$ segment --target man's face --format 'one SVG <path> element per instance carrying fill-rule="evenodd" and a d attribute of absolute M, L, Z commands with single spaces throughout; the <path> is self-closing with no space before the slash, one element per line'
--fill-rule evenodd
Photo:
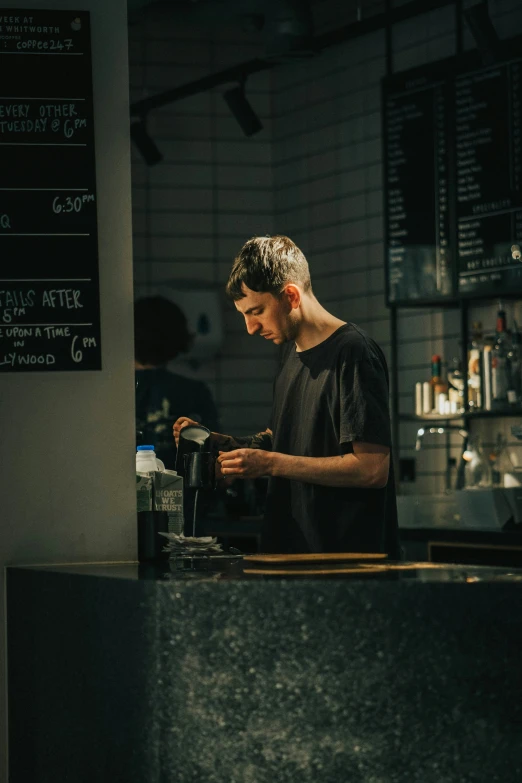
<path fill-rule="evenodd" d="M 295 340 L 298 331 L 296 315 L 284 293 L 281 297 L 277 297 L 270 293 L 253 291 L 243 284 L 242 289 L 245 296 L 235 302 L 236 309 L 244 316 L 247 332 L 251 335 L 258 335 L 278 345 L 291 340 Z"/>

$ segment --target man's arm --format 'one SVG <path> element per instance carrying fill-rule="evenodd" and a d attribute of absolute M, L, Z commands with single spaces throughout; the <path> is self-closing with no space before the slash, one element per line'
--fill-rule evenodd
<path fill-rule="evenodd" d="M 257 433 L 253 435 L 241 437 L 237 437 L 216 433 L 212 433 L 215 439 L 216 444 L 220 450 L 227 451 L 244 448 L 249 449 L 259 449 L 268 451 L 272 451 L 272 431 L 268 427 L 265 431 Z"/>
<path fill-rule="evenodd" d="M 246 479 L 267 475 L 321 485 L 335 487 L 383 488 L 387 485 L 390 457 L 390 448 L 381 445 L 353 442 L 353 453 L 330 457 L 301 457 L 275 452 L 262 452 L 246 448 L 224 453 L 219 458 L 222 475 Z"/>
<path fill-rule="evenodd" d="M 264 431 L 250 436 L 238 437 L 215 432 L 211 432 L 211 438 L 213 445 L 224 451 L 229 451 L 243 448 L 272 450 L 272 431 L 268 428 Z M 200 423 L 186 417 L 179 417 L 173 425 L 173 434 L 177 447 L 179 442 L 180 430 L 187 426 L 193 425 L 198 426 Z"/>

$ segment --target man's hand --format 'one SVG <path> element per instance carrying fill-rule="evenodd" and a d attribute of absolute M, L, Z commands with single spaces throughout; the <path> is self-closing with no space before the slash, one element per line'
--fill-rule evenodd
<path fill-rule="evenodd" d="M 272 452 L 259 449 L 242 448 L 227 452 L 219 451 L 218 461 L 222 477 L 226 479 L 233 478 L 247 479 L 270 475 L 272 467 Z"/>
<path fill-rule="evenodd" d="M 184 427 L 189 426 L 201 426 L 200 423 L 189 418 L 185 417 L 179 417 L 175 422 L 173 426 L 173 435 L 176 443 L 176 447 L 178 447 L 179 443 L 180 432 Z"/>

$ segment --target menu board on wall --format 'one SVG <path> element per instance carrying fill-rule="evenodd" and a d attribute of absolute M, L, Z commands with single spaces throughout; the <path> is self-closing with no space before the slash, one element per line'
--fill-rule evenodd
<path fill-rule="evenodd" d="M 89 12 L 0 9 L 0 104 L 0 372 L 101 370 L 97 217 Z"/>
<path fill-rule="evenodd" d="M 429 72 L 401 75 L 389 81 L 384 103 L 388 273 L 388 291 L 390 301 L 431 300 L 452 296 L 454 292 L 454 275 L 451 257 L 448 181 L 449 160 L 448 89 L 443 70 L 434 67 Z"/>
<path fill-rule="evenodd" d="M 383 84 L 383 110 L 385 157 L 385 199 L 388 301 L 397 304 L 434 304 L 460 297 L 522 293 L 522 264 L 519 259 L 522 242 L 522 42 L 518 39 L 504 43 L 505 60 L 497 65 L 482 68 L 476 51 L 458 60 L 454 58 L 386 79 Z"/>
<path fill-rule="evenodd" d="M 516 245 L 522 246 L 522 56 L 518 59 L 497 66 L 459 75 L 455 83 L 456 113 L 457 245 L 459 292 L 464 295 L 480 293 L 508 292 L 514 289 L 522 292 L 522 264 L 517 258 Z"/>

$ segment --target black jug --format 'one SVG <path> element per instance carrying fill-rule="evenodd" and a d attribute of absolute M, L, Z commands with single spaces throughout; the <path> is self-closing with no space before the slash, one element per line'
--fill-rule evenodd
<path fill-rule="evenodd" d="M 207 428 L 201 425 L 189 425 L 181 429 L 179 439 L 176 458 L 176 472 L 186 480 L 188 463 L 186 457 L 195 453 L 211 453 L 210 442 L 211 433 Z"/>
<path fill-rule="evenodd" d="M 184 479 L 186 486 L 196 489 L 201 489 L 210 490 L 215 489 L 215 458 L 212 452 L 195 452 L 185 455 L 184 459 L 185 465 L 185 474 Z"/>

